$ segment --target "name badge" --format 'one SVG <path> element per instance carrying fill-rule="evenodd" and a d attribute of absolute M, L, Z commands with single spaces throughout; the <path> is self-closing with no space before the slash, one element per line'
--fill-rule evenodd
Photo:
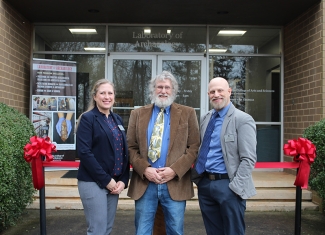
<path fill-rule="evenodd" d="M 225 136 L 225 142 L 233 142 L 234 140 L 234 135 L 228 135 L 230 134 L 226 135 Z"/>
<path fill-rule="evenodd" d="M 124 127 L 122 125 L 118 125 L 118 126 L 121 131 L 125 131 Z"/>

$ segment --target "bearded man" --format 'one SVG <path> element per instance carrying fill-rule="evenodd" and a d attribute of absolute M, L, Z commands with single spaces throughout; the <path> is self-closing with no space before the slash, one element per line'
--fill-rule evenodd
<path fill-rule="evenodd" d="M 245 223 L 244 216 L 246 208 L 246 199 L 255 195 L 256 193 L 252 177 L 252 172 L 257 159 L 256 152 L 256 127 L 254 119 L 248 114 L 236 108 L 232 103 L 230 99 L 231 95 L 231 89 L 227 80 L 221 77 L 216 77 L 211 80 L 208 86 L 208 96 L 213 109 L 201 118 L 200 126 L 201 136 L 201 144 L 196 164 L 192 171 L 192 179 L 197 185 L 199 203 L 207 235 L 245 235 Z"/>
<path fill-rule="evenodd" d="M 170 72 L 164 71 L 150 81 L 149 87 L 152 104 L 133 110 L 130 117 L 127 134 L 130 162 L 133 168 L 133 171 L 128 192 L 128 196 L 135 200 L 135 226 L 137 235 L 152 234 L 155 216 L 157 210 L 158 204 L 160 204 L 164 214 L 166 230 L 166 234 L 184 234 L 183 226 L 186 201 L 194 196 L 193 184 L 190 179 L 190 170 L 192 165 L 195 161 L 200 143 L 198 123 L 195 110 L 190 107 L 174 103 L 178 89 L 178 84 L 174 76 Z"/>

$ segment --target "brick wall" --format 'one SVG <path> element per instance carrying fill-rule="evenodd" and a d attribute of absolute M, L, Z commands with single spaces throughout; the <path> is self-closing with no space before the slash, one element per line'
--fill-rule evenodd
<path fill-rule="evenodd" d="M 31 26 L 29 22 L 9 5 L 5 1 L 0 0 L 0 102 L 4 103 L 16 109 L 27 116 L 29 116 L 30 82 L 30 67 L 31 45 Z"/>
<path fill-rule="evenodd" d="M 318 121 L 324 117 L 323 95 L 324 91 L 323 81 L 324 77 L 324 53 L 323 49 L 324 37 L 324 3 L 322 2 L 309 9 L 289 24 L 284 27 L 284 144 L 290 139 L 295 139 L 302 136 L 304 129 Z"/>

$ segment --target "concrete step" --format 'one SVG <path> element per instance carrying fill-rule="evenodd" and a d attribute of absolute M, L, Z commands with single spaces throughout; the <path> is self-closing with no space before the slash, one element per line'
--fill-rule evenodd
<path fill-rule="evenodd" d="M 294 211 L 295 207 L 296 189 L 294 185 L 295 175 L 289 174 L 284 172 L 264 171 L 254 171 L 253 174 L 254 183 L 257 190 L 257 195 L 247 200 L 247 211 Z M 45 189 L 46 203 L 46 209 L 84 209 L 80 200 L 77 185 L 77 179 L 73 178 L 61 178 L 67 171 L 59 171 L 51 171 L 45 172 L 45 179 L 46 185 Z M 318 210 L 319 206 L 311 202 L 312 200 L 312 192 L 308 190 L 302 190 L 302 210 Z M 118 205 L 118 209 L 123 210 L 134 210 L 134 201 L 127 196 L 127 190 L 125 190 L 121 193 Z M 187 201 L 187 210 L 199 210 L 199 206 L 197 198 L 197 190 L 194 184 L 195 196 L 193 199 Z M 34 202 L 27 208 L 35 209 L 39 209 L 39 193 L 35 192 Z"/>
<path fill-rule="evenodd" d="M 296 194 L 296 188 L 256 188 L 258 194 L 248 200 L 295 200 Z M 79 198 L 79 194 L 77 186 L 64 186 L 46 185 L 45 190 L 45 194 L 46 198 Z M 308 190 L 302 190 L 302 200 L 307 200 L 307 201 L 312 199 L 312 192 Z M 120 199 L 131 199 L 127 195 L 127 190 L 124 190 L 120 195 Z M 197 190 L 194 186 L 195 194 L 193 200 L 198 199 L 197 194 Z M 37 191 L 34 196 L 37 198 L 39 197 L 39 193 Z"/>
<path fill-rule="evenodd" d="M 256 187 L 273 188 L 280 187 L 295 188 L 294 183 L 296 176 L 285 172 L 271 171 L 255 171 L 252 173 L 255 186 Z M 45 179 L 46 185 L 67 185 L 76 186 L 77 184 L 77 179 L 75 178 L 61 178 L 64 174 L 68 172 L 68 170 L 62 170 L 58 171 L 46 171 L 45 174 Z"/>
<path fill-rule="evenodd" d="M 277 187 L 295 188 L 294 184 L 296 176 L 285 172 L 263 171 L 254 171 L 252 174 L 255 187 L 258 188 L 260 187 L 265 188 L 279 188 Z"/>
<path fill-rule="evenodd" d="M 295 211 L 295 202 L 287 201 L 259 201 L 247 200 L 246 211 Z M 72 198 L 60 199 L 46 198 L 46 209 L 83 209 L 82 204 L 79 198 Z M 130 200 L 120 199 L 118 203 L 118 210 L 134 210 L 134 201 Z M 303 201 L 301 205 L 302 210 L 318 210 L 319 206 L 309 201 Z M 199 210 L 199 204 L 197 200 L 188 200 L 187 203 L 186 210 Z M 30 205 L 26 208 L 33 209 L 39 209 L 39 199 L 35 199 L 35 201 Z"/>
<path fill-rule="evenodd" d="M 294 188 L 256 188 L 257 192 L 257 194 L 249 199 L 250 200 L 285 200 L 289 201 L 290 200 L 294 201 L 296 198 L 296 189 Z M 302 190 L 302 200 L 309 201 L 313 200 L 312 199 L 312 192 L 308 190 Z"/>

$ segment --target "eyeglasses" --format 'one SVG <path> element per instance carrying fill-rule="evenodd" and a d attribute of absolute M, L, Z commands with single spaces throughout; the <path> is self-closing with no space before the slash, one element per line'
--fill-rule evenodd
<path fill-rule="evenodd" d="M 168 91 L 172 88 L 169 86 L 157 86 L 156 89 L 159 90 L 163 90 L 165 88 L 166 91 Z"/>

